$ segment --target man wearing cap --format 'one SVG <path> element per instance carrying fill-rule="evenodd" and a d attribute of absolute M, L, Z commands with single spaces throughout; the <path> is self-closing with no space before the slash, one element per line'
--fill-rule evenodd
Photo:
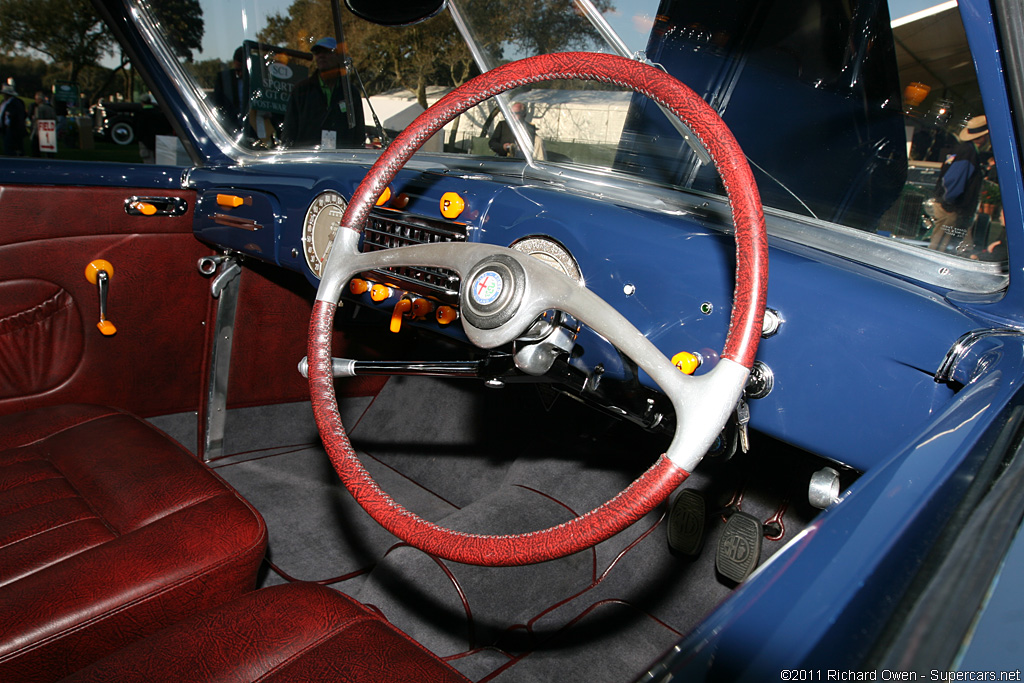
<path fill-rule="evenodd" d="M 9 156 L 24 156 L 24 140 L 26 132 L 26 109 L 23 101 L 18 97 L 14 86 L 10 83 L 5 83 L 0 90 L 3 96 L 3 100 L 0 104 L 0 129 L 3 135 L 3 154 Z"/>
<path fill-rule="evenodd" d="M 364 120 L 361 103 L 357 97 L 352 103 L 346 100 L 344 79 L 348 78 L 336 40 L 329 36 L 318 41 L 312 48 L 316 70 L 307 78 L 297 84 L 291 93 L 285 116 L 282 133 L 282 141 L 285 146 L 308 147 L 316 146 L 322 149 L 363 147 L 365 139 Z M 353 116 L 349 125 L 349 107 Z"/>
<path fill-rule="evenodd" d="M 986 117 L 982 115 L 969 119 L 957 138 L 961 141 L 945 159 L 936 185 L 935 226 L 930 243 L 932 249 L 944 251 L 953 237 L 959 238 L 958 251 L 970 249 L 972 240 L 970 232 L 977 207 L 984 174 L 981 167 L 980 153 L 988 149 L 990 140 Z"/>

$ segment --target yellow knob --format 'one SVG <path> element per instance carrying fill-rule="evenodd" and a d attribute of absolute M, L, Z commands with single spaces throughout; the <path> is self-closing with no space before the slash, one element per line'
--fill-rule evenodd
<path fill-rule="evenodd" d="M 464 200 L 461 196 L 454 192 L 447 192 L 442 195 L 440 202 L 440 209 L 441 213 L 445 218 L 454 219 L 459 217 L 464 210 L 466 205 Z"/>
<path fill-rule="evenodd" d="M 671 358 L 672 364 L 683 373 L 691 376 L 701 364 L 701 356 L 684 351 L 676 354 Z"/>

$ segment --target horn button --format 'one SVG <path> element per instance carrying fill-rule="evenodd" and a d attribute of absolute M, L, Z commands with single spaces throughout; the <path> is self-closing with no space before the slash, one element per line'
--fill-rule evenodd
<path fill-rule="evenodd" d="M 523 268 L 514 258 L 503 255 L 495 255 L 476 264 L 470 271 L 470 276 L 464 280 L 461 311 L 465 320 L 477 328 L 487 330 L 494 329 L 509 321 L 519 309 L 525 288 L 526 277 Z"/>

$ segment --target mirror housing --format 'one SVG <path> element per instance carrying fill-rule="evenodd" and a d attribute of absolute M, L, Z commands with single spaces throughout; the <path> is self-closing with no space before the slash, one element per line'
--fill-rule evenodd
<path fill-rule="evenodd" d="M 445 6 L 447 0 L 345 0 L 346 7 L 354 14 L 363 19 L 380 25 L 391 26 L 401 26 L 415 24 L 437 15 Z"/>

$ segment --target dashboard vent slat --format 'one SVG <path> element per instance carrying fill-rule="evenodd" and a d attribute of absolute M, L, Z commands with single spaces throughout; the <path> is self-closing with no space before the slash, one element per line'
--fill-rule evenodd
<path fill-rule="evenodd" d="M 365 253 L 404 246 L 450 242 L 466 241 L 466 226 L 459 224 L 440 221 L 389 210 L 376 209 L 371 214 L 364 229 L 361 251 Z M 459 276 L 453 271 L 439 268 L 423 267 L 394 267 L 372 271 L 369 277 L 391 283 L 397 287 L 449 303 L 456 303 L 459 287 Z"/>

